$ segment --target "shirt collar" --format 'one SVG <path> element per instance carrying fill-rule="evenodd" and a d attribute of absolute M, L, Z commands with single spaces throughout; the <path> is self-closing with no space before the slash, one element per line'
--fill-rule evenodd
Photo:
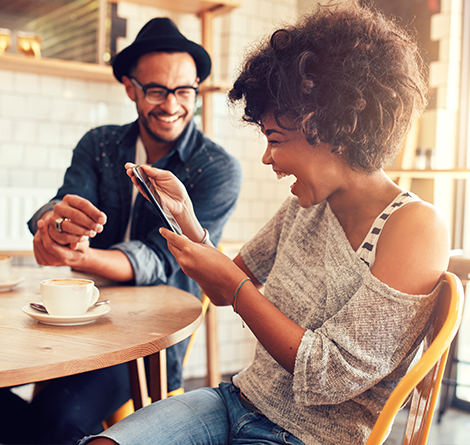
<path fill-rule="evenodd" d="M 183 132 L 177 140 L 174 148 L 169 155 L 173 154 L 176 151 L 181 160 L 181 161 L 185 162 L 189 157 L 193 149 L 193 145 L 192 141 L 196 136 L 197 129 L 193 118 L 191 120 Z"/>
<path fill-rule="evenodd" d="M 173 149 L 163 158 L 169 158 L 176 152 L 182 162 L 185 162 L 190 156 L 194 146 L 194 140 L 197 136 L 197 130 L 196 125 L 193 118 L 187 126 L 177 140 Z M 139 130 L 138 119 L 132 123 L 123 136 L 123 140 L 132 140 L 134 141 L 131 146 L 133 149 L 135 146 L 135 142 L 139 136 Z"/>

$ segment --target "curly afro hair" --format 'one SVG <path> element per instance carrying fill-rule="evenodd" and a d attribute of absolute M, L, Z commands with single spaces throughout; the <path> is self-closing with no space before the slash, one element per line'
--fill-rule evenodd
<path fill-rule="evenodd" d="M 381 168 L 398 153 L 413 121 L 425 108 L 427 87 L 423 71 L 423 65 L 415 37 L 379 12 L 352 2 L 344 1 L 340 4 L 318 7 L 313 14 L 303 17 L 297 24 L 279 29 L 248 56 L 229 94 L 229 101 L 233 106 L 242 99 L 245 106 L 243 120 L 261 126 L 263 117 L 267 112 L 273 112 L 275 117 L 286 116 L 294 122 L 296 128 L 304 133 L 308 142 L 313 146 L 320 141 L 333 145 L 333 151 L 341 150 L 352 169 L 372 172 Z"/>

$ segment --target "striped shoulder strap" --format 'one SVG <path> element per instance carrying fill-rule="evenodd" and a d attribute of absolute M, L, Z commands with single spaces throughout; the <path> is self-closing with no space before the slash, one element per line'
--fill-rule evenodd
<path fill-rule="evenodd" d="M 388 218 L 393 212 L 411 202 L 420 201 L 422 200 L 416 195 L 410 192 L 402 192 L 392 201 L 376 219 L 372 225 L 370 230 L 361 245 L 356 252 L 363 261 L 371 268 L 375 260 L 377 243 L 383 227 Z"/>

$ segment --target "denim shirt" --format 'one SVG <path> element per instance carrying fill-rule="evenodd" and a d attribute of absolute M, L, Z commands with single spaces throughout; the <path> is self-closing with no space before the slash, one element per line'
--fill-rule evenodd
<path fill-rule="evenodd" d="M 133 285 L 144 285 L 168 284 L 190 292 L 199 298 L 200 290 L 197 284 L 183 273 L 167 247 L 166 240 L 157 232 L 162 225 L 159 218 L 148 201 L 138 193 L 133 210 L 129 243 L 123 241 L 130 214 L 133 185 L 124 168 L 125 162 L 135 162 L 135 146 L 139 133 L 138 121 L 124 126 L 107 125 L 89 131 L 80 141 L 74 151 L 71 165 L 66 172 L 63 185 L 52 200 L 36 212 L 28 223 L 29 229 L 33 234 L 37 229 L 37 220 L 67 194 L 77 194 L 87 199 L 108 216 L 102 233 L 90 240 L 90 247 L 101 249 L 118 249 L 126 255 L 133 267 L 135 279 Z M 241 169 L 237 160 L 199 131 L 192 120 L 170 153 L 156 162 L 153 166 L 172 171 L 184 184 L 193 203 L 196 215 L 202 226 L 208 230 L 213 244 L 217 245 L 221 237 L 223 227 L 234 210 L 241 186 Z"/>

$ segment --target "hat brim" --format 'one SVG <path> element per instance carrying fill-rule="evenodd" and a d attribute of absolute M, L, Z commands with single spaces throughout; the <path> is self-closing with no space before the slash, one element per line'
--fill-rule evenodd
<path fill-rule="evenodd" d="M 122 77 L 129 74 L 129 70 L 138 58 L 147 53 L 152 52 L 160 52 L 171 51 L 186 52 L 190 54 L 195 61 L 198 76 L 201 82 L 207 78 L 211 70 L 211 60 L 209 55 L 203 47 L 189 40 L 182 38 L 165 36 L 167 37 L 156 37 L 147 39 L 143 39 L 130 45 L 115 56 L 112 62 L 113 70 L 114 75 L 118 81 L 122 83 Z"/>

